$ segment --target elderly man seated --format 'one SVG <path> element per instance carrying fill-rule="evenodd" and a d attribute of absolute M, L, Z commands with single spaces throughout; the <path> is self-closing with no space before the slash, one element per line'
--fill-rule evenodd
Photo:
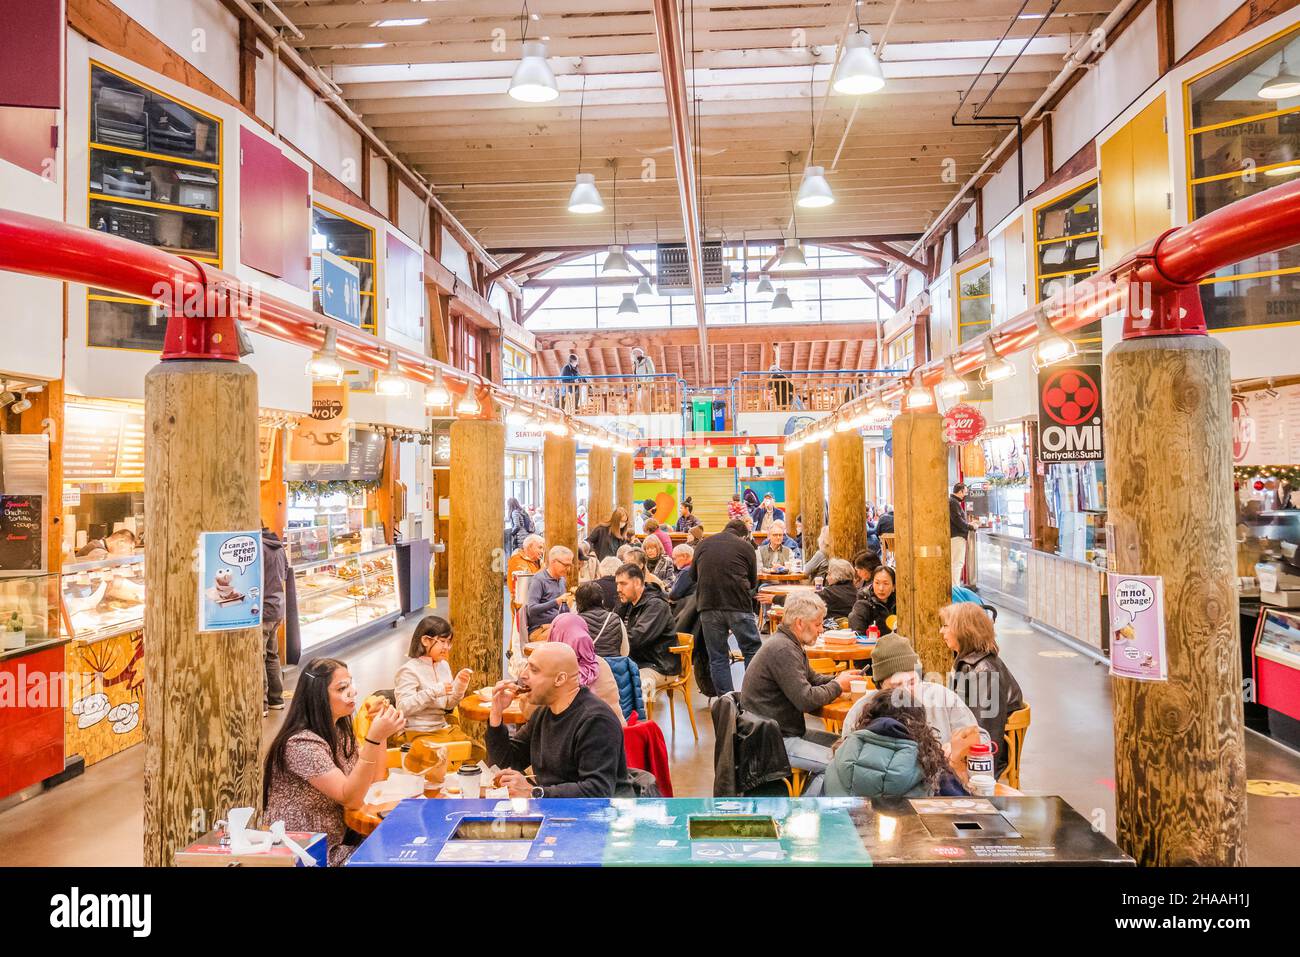
<path fill-rule="evenodd" d="M 631 789 L 625 754 L 622 728 L 608 705 L 580 683 L 579 666 L 574 649 L 563 643 L 549 642 L 538 647 L 526 660 L 525 669 L 517 681 L 504 680 L 495 685 L 485 740 L 489 762 L 505 769 L 500 782 L 512 797 L 551 798 L 612 798 L 621 789 L 626 795 Z M 503 725 L 503 713 L 515 697 L 525 698 L 534 708 L 529 719 L 512 738 Z M 533 780 L 524 772 L 531 766 Z"/>
<path fill-rule="evenodd" d="M 791 766 L 822 773 L 830 762 L 836 736 L 827 732 L 808 731 L 804 715 L 820 709 L 849 690 L 851 681 L 860 675 L 852 670 L 830 675 L 813 673 L 804 648 L 815 643 L 822 632 L 827 607 L 814 592 L 799 590 L 787 597 L 783 621 L 776 634 L 766 641 L 747 667 L 741 691 L 741 708 L 776 721 L 780 727 Z"/>
<path fill-rule="evenodd" d="M 528 589 L 526 605 L 527 624 L 530 640 L 544 640 L 543 629 L 548 627 L 565 603 L 565 597 L 568 589 L 567 576 L 574 562 L 574 553 L 567 546 L 555 545 L 548 551 L 546 567 L 533 576 Z"/>
<path fill-rule="evenodd" d="M 784 572 L 790 568 L 794 556 L 785 543 L 785 526 L 778 521 L 767 530 L 767 541 L 757 549 L 757 555 L 760 573 Z"/>
<path fill-rule="evenodd" d="M 515 591 L 516 573 L 522 572 L 528 575 L 534 575 L 540 571 L 544 548 L 544 541 L 541 535 L 529 534 L 519 547 L 508 558 L 506 578 L 511 597 L 511 610 L 512 616 L 517 614 L 521 604 L 515 601 Z"/>
<path fill-rule="evenodd" d="M 668 595 L 669 602 L 675 602 L 694 594 L 696 589 L 696 582 L 693 564 L 694 550 L 690 545 L 683 543 L 674 548 L 671 555 L 672 561 L 678 572 Z"/>

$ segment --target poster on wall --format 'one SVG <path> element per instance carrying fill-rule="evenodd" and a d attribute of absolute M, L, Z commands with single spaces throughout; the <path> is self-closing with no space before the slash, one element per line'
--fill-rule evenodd
<path fill-rule="evenodd" d="M 262 544 L 260 531 L 203 532 L 199 535 L 198 628 L 200 632 L 223 631 L 260 627 L 262 618 Z"/>
<path fill-rule="evenodd" d="M 1099 364 L 1055 365 L 1040 370 L 1038 380 L 1039 412 L 1039 461 L 1046 463 L 1085 461 L 1102 461 L 1104 457 L 1101 368 Z"/>
<path fill-rule="evenodd" d="M 1269 390 L 1254 391 L 1233 397 L 1232 404 L 1234 465 L 1287 465 L 1300 462 L 1300 385 L 1288 385 Z"/>
<path fill-rule="evenodd" d="M 1111 634 L 1111 675 L 1119 677 L 1149 681 L 1164 681 L 1168 679 L 1164 609 L 1163 582 L 1161 577 L 1108 573 L 1108 598 Z"/>
<path fill-rule="evenodd" d="M 312 415 L 300 419 L 298 428 L 290 432 L 289 462 L 305 464 L 346 464 L 349 456 L 349 435 L 348 420 L 349 402 L 347 384 L 313 382 Z"/>

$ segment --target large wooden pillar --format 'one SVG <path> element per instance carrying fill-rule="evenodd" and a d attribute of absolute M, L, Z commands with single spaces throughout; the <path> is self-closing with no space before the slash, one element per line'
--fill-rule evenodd
<path fill-rule="evenodd" d="M 924 673 L 946 675 L 951 669 L 952 655 L 939 635 L 939 609 L 951 601 L 951 581 L 947 473 L 947 449 L 942 440 L 942 418 L 937 412 L 906 412 L 896 417 L 893 424 L 893 443 L 898 632 L 911 640 L 921 660 Z"/>
<path fill-rule="evenodd" d="M 259 529 L 257 429 L 257 374 L 245 364 L 229 361 L 165 361 L 153 367 L 145 381 L 146 648 L 145 669 L 149 699 L 145 710 L 144 813 L 144 863 L 148 866 L 173 866 L 175 853 L 209 829 L 233 807 L 262 806 L 262 780 L 259 757 L 264 676 L 261 629 L 199 633 L 195 552 L 200 533 Z"/>
<path fill-rule="evenodd" d="M 572 437 L 559 437 L 548 433 L 544 440 L 543 452 L 544 466 L 544 529 L 547 549 L 555 545 L 565 545 L 577 553 L 576 470 L 576 443 Z M 594 512 L 589 501 L 588 510 L 588 522 L 598 524 L 607 520 L 612 509 L 607 509 L 603 518 Z M 570 571 L 569 582 L 571 587 L 577 586 L 578 564 L 576 560 Z"/>
<path fill-rule="evenodd" d="M 788 535 L 795 536 L 795 518 L 802 514 L 801 490 L 802 486 L 801 463 L 801 449 L 792 450 L 786 449 L 783 453 L 783 466 L 785 478 L 785 509 Z M 816 535 L 809 538 L 805 536 L 802 540 L 803 554 L 805 561 L 811 557 L 816 548 Z"/>
<path fill-rule="evenodd" d="M 1241 660 L 1236 582 L 1229 351 L 1208 336 L 1134 338 L 1120 343 L 1106 357 L 1105 380 L 1108 505 L 1114 572 L 1162 576 L 1169 680 L 1162 682 L 1113 678 L 1117 842 L 1140 865 L 1245 866 L 1246 807 Z"/>
<path fill-rule="evenodd" d="M 866 465 L 864 477 L 864 482 L 867 501 L 875 505 L 879 514 L 881 502 L 879 500 L 878 485 L 878 464 L 880 457 L 880 451 L 873 446 L 866 449 Z"/>
<path fill-rule="evenodd" d="M 504 595 L 506 559 L 503 555 L 501 505 L 504 501 L 505 425 L 500 421 L 483 419 L 458 419 L 451 424 L 449 547 L 447 552 L 450 620 L 455 636 L 451 656 L 452 673 L 468 667 L 474 672 L 470 688 L 493 684 L 502 678 L 505 612 Z M 481 743 L 483 730 L 481 723 L 469 722 L 465 730 Z"/>
<path fill-rule="evenodd" d="M 800 511 L 803 517 L 804 537 L 805 546 L 815 550 L 817 540 L 825 521 L 824 484 L 824 470 L 823 455 L 821 442 L 805 444 L 799 451 L 800 469 Z"/>
<path fill-rule="evenodd" d="M 634 495 L 634 457 L 632 453 L 623 453 L 616 456 L 615 481 L 615 492 L 614 507 L 621 507 L 627 510 L 629 516 L 633 515 Z M 598 524 L 607 520 L 610 514 L 593 518 L 589 505 L 588 512 L 588 528 L 594 522 Z"/>
<path fill-rule="evenodd" d="M 589 521 L 593 515 L 596 525 L 607 521 L 615 505 L 615 486 L 613 456 L 610 449 L 593 445 L 588 452 L 588 501 L 587 506 Z"/>
<path fill-rule="evenodd" d="M 828 461 L 831 508 L 829 518 L 832 555 L 849 560 L 866 547 L 866 497 L 864 467 L 864 452 L 862 438 L 856 430 L 833 433 L 828 442 Z"/>

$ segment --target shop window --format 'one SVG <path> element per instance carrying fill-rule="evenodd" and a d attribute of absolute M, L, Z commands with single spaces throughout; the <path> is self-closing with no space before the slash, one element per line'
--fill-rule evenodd
<path fill-rule="evenodd" d="M 1099 226 L 1098 183 L 1094 180 L 1035 209 L 1034 218 L 1036 303 L 1054 296 L 1068 296 L 1071 285 L 1093 275 L 1099 267 L 1101 246 Z M 1092 327 L 1072 333 L 1070 337 L 1079 345 L 1100 349 L 1101 338 L 1098 328 Z"/>
<path fill-rule="evenodd" d="M 534 477 L 533 464 L 535 456 L 533 452 L 511 452 L 507 451 L 505 463 L 505 494 L 507 500 L 512 497 L 527 506 L 537 502 L 534 491 Z"/>
<path fill-rule="evenodd" d="M 888 343 L 886 349 L 889 369 L 907 371 L 911 370 L 914 364 L 915 350 L 915 338 L 914 331 L 910 330 Z"/>
<path fill-rule="evenodd" d="M 1189 215 L 1192 220 L 1296 177 L 1300 172 L 1300 85 L 1282 85 L 1275 80 L 1281 72 L 1293 73 L 1300 65 L 1300 31 L 1294 29 L 1264 42 L 1193 78 L 1184 87 L 1187 114 Z M 1202 303 L 1211 330 L 1300 323 L 1300 287 L 1294 274 L 1300 273 L 1300 246 L 1294 246 L 1229 266 L 1202 282 Z"/>
<path fill-rule="evenodd" d="M 957 276 L 958 291 L 956 316 L 958 344 L 964 343 L 990 329 L 991 303 L 990 285 L 991 275 L 990 260 L 987 259 L 959 272 Z"/>
<path fill-rule="evenodd" d="M 321 271 L 321 250 L 328 251 L 356 267 L 360 286 L 361 328 L 373 334 L 377 333 L 375 286 L 375 231 L 362 223 L 316 203 L 313 207 L 313 239 L 312 272 L 313 306 L 317 311 L 322 311 L 319 299 Z"/>
<path fill-rule="evenodd" d="M 222 210 L 221 205 L 220 120 L 92 61 L 89 120 L 88 226 L 221 267 Z M 146 351 L 161 351 L 166 326 L 157 307 L 146 300 L 92 288 L 88 295 L 88 346 Z"/>
<path fill-rule="evenodd" d="M 532 377 L 532 356 L 527 351 L 511 342 L 507 341 L 503 343 L 503 374 L 506 379 Z"/>

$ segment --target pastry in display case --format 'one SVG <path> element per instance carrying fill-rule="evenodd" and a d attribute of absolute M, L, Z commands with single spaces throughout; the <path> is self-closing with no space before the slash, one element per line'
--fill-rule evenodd
<path fill-rule="evenodd" d="M 396 617 L 400 610 L 396 586 L 395 551 L 390 545 L 371 551 L 294 565 L 301 646 L 304 650 L 383 620 Z"/>
<path fill-rule="evenodd" d="M 289 528 L 286 533 L 289 551 L 289 560 L 292 565 L 326 559 L 331 556 L 330 543 L 330 528 L 324 524 L 303 527 Z"/>
<path fill-rule="evenodd" d="M 76 640 L 91 641 L 143 627 L 145 582 L 143 555 L 133 555 L 65 566 L 62 578 L 62 601 L 71 636 Z"/>
<path fill-rule="evenodd" d="M 31 651 L 62 638 L 63 632 L 60 622 L 59 605 L 58 576 L 51 574 L 33 574 L 28 575 L 0 577 L 0 653 Z"/>

